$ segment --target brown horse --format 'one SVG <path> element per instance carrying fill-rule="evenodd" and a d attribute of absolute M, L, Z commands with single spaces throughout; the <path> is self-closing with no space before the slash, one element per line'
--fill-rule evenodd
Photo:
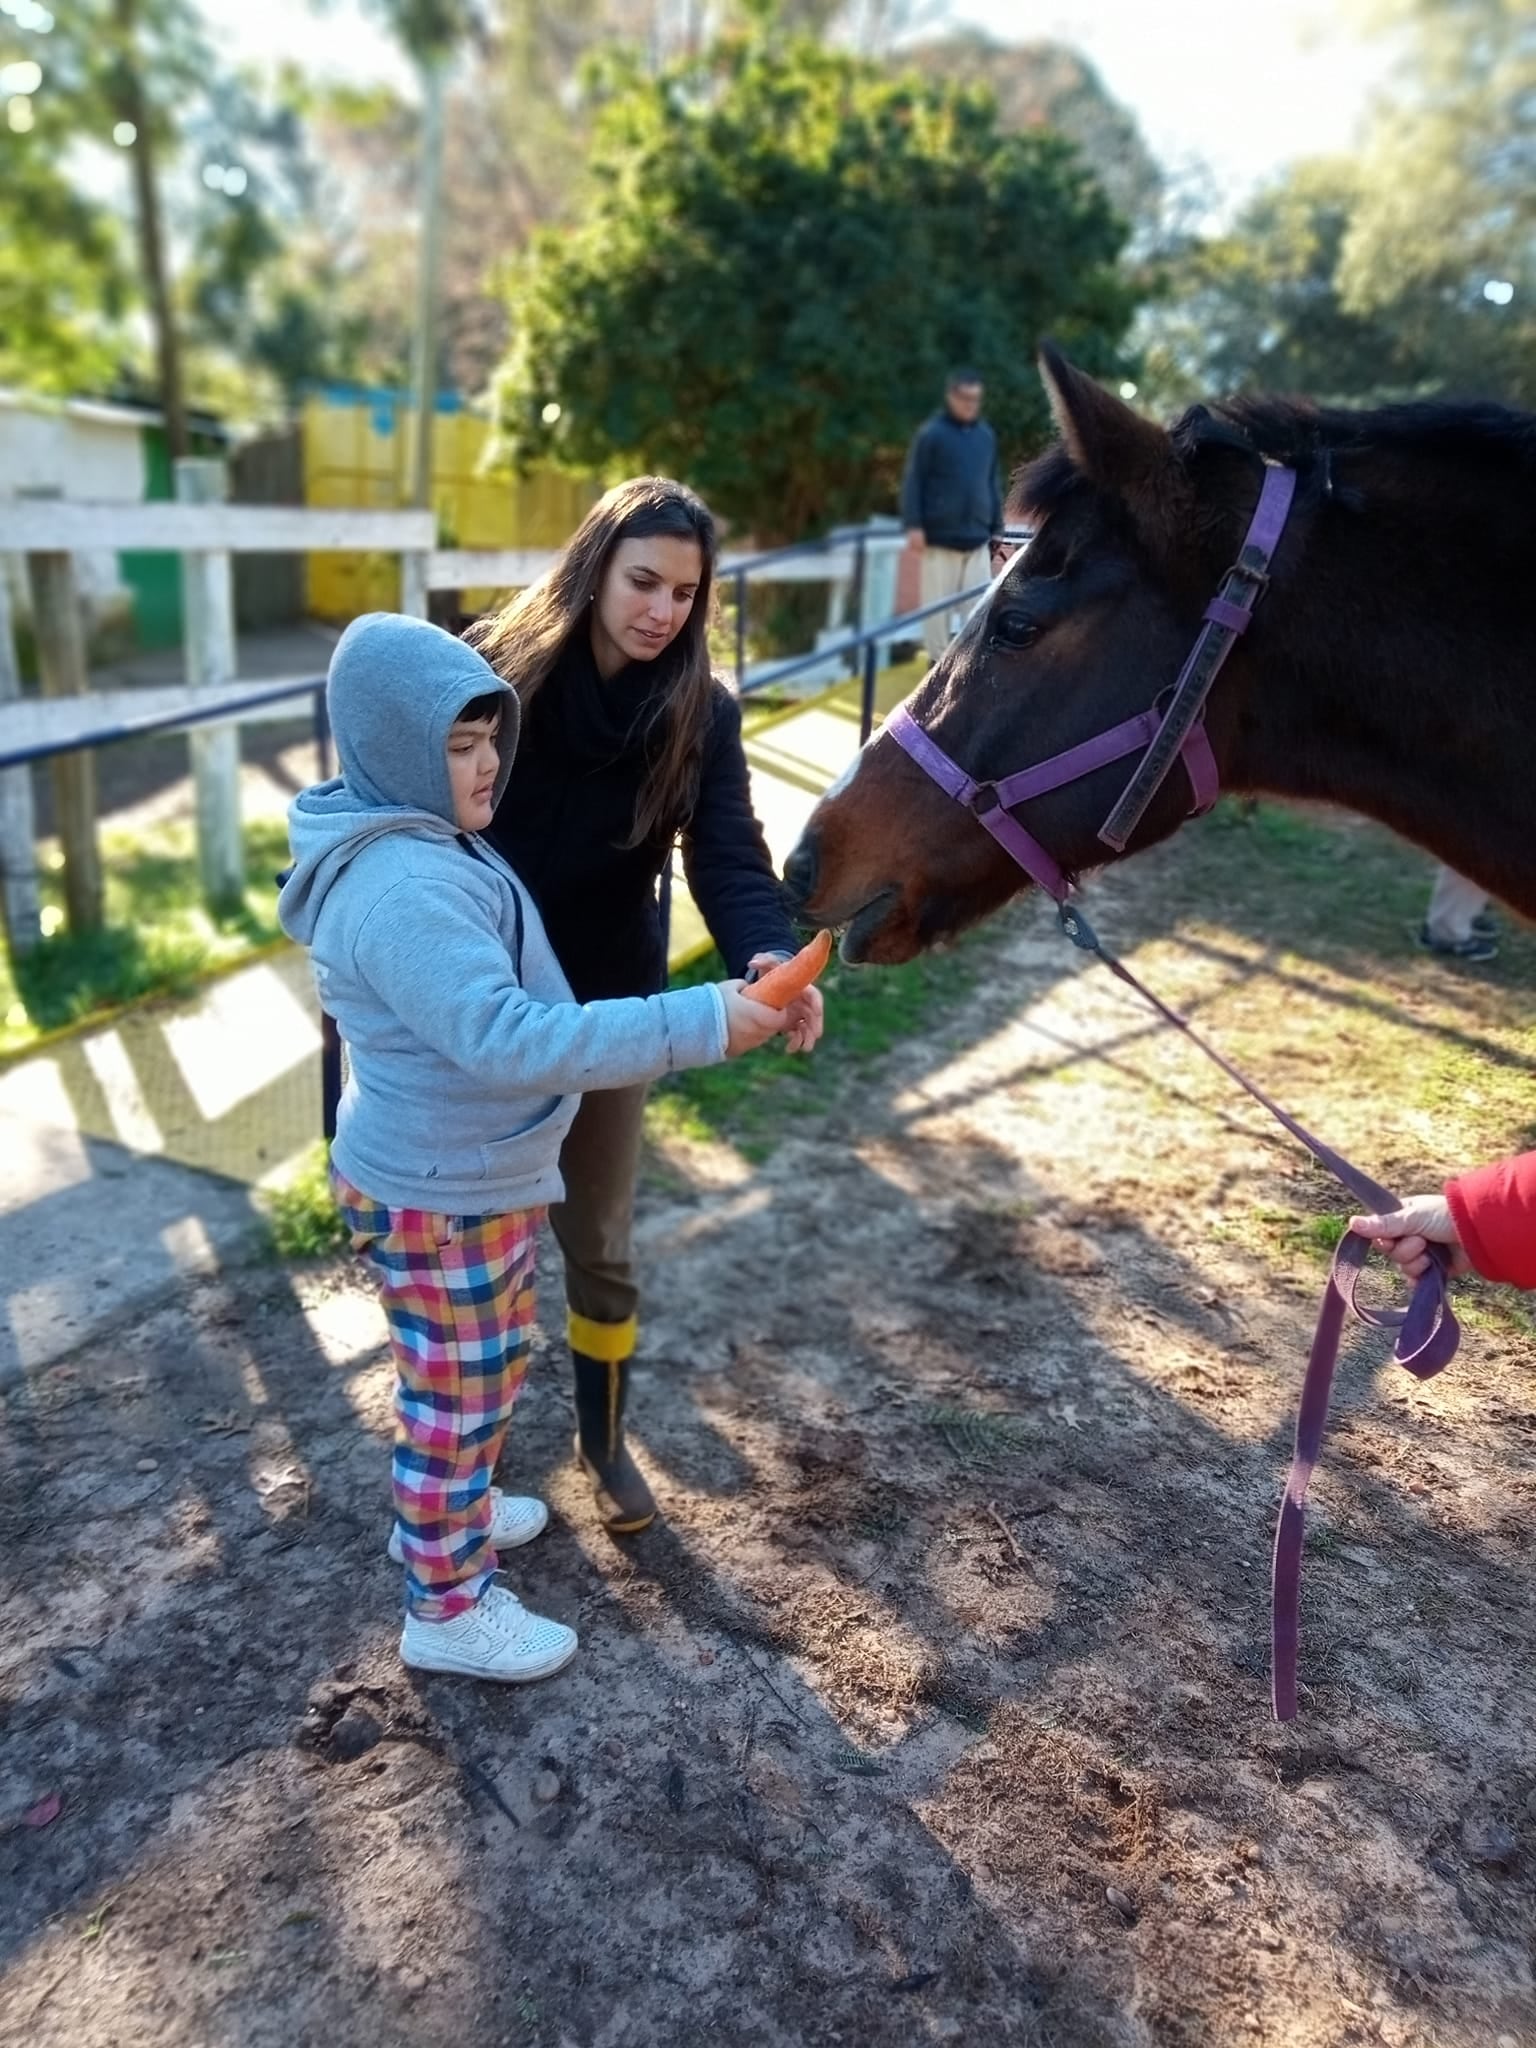
<path fill-rule="evenodd" d="M 1163 699 L 1200 629 L 1203 611 L 1241 547 L 1269 464 L 1296 471 L 1295 501 L 1252 624 L 1215 680 L 1204 719 L 1222 788 L 1338 803 L 1381 820 L 1532 917 L 1536 903 L 1536 418 L 1489 404 L 1413 404 L 1355 413 L 1260 399 L 1192 409 L 1170 432 L 1143 419 L 1047 347 L 1040 360 L 1062 441 L 1016 479 L 1008 514 L 1036 531 L 908 702 L 912 719 L 970 778 L 1000 780 L 1087 740 Z M 907 959 L 990 913 L 1029 883 L 1015 859 L 884 732 L 818 806 L 785 869 L 787 887 L 807 922 L 844 929 L 844 958 L 888 964 Z M 1097 836 L 1134 763 L 1120 760 L 1010 809 L 1067 876 L 1117 857 Z M 1132 853 L 1174 832 L 1190 810 L 1190 783 L 1177 771 L 1164 780 L 1124 849 Z"/>

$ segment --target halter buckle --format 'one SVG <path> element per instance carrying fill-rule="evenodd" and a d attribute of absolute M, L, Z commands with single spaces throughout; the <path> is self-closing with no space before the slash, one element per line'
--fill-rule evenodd
<path fill-rule="evenodd" d="M 973 815 L 979 818 L 994 810 L 1002 808 L 1001 800 L 995 782 L 978 783 L 964 800 L 965 806 Z"/>
<path fill-rule="evenodd" d="M 1264 551 L 1246 545 L 1227 571 L 1223 583 L 1229 578 L 1237 577 L 1255 586 L 1260 594 L 1267 590 L 1272 580 L 1270 569 L 1272 557 Z"/>

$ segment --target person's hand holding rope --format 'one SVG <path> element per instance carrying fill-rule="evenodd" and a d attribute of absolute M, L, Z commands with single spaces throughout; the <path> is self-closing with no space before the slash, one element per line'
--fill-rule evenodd
<path fill-rule="evenodd" d="M 1424 1194 L 1408 1198 L 1398 1209 L 1386 1215 L 1350 1217 L 1348 1229 L 1373 1240 L 1375 1248 L 1399 1266 L 1407 1278 L 1418 1279 L 1429 1267 L 1431 1244 L 1452 1246 L 1451 1273 L 1460 1276 L 1472 1271 L 1470 1261 L 1463 1247 L 1449 1202 L 1444 1195 Z"/>

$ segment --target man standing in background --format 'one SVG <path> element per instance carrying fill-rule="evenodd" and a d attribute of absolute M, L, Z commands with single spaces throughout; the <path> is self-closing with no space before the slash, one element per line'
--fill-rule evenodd
<path fill-rule="evenodd" d="M 1474 965 L 1493 960 L 1498 955 L 1497 928 L 1488 911 L 1490 897 L 1477 883 L 1472 882 L 1442 863 L 1437 866 L 1430 899 L 1418 943 L 1430 952 Z"/>
<path fill-rule="evenodd" d="M 947 380 L 944 406 L 920 427 L 909 448 L 901 495 L 901 514 L 909 546 L 921 556 L 921 602 L 925 605 L 989 580 L 987 542 L 1001 525 L 1002 505 L 995 431 L 981 417 L 983 386 L 974 369 L 955 369 Z M 925 648 L 932 661 L 949 645 L 954 623 L 951 613 L 939 610 L 924 622 Z"/>

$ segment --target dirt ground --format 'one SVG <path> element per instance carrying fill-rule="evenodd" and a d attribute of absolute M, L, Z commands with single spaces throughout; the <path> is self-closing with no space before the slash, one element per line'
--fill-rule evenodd
<path fill-rule="evenodd" d="M 1258 2043 L 1517 2048 L 1536 2041 L 1536 1733 L 1532 1705 L 1536 1410 L 1530 1327 L 1515 1304 L 1475 1289 L 1462 1357 L 1421 1390 L 1369 1339 L 1352 1339 L 1310 1524 L 1299 1722 L 1267 1719 L 1267 1553 L 1322 1265 L 1316 1221 L 1338 1198 L 1253 1109 L 1073 956 L 1037 907 L 1003 919 L 981 943 L 981 989 L 752 1164 L 728 1145 L 671 1143 L 651 1159 L 642 1229 L 650 1279 L 637 1429 L 666 1520 L 622 1547 L 600 1536 L 568 1458 L 570 1414 L 559 1350 L 546 1341 L 512 1435 L 506 1477 L 551 1499 L 554 1523 L 512 1576 L 529 1603 L 578 1626 L 583 1650 L 566 1675 L 524 1690 L 409 1676 L 396 1661 L 398 1577 L 384 1560 L 389 1382 L 376 1306 L 349 1267 L 231 1270 L 17 1392 L 0 1434 L 0 2042 L 96 2048 L 443 2048 L 465 2042 L 552 2048 L 882 2048 L 943 2041 L 1042 2048 Z M 1480 980 L 1414 954 L 1397 904 L 1356 898 L 1358 836 L 1169 850 L 1093 888 L 1099 924 L 1333 1141 L 1404 1186 L 1520 1137 L 1530 1117 L 1532 941 Z M 1274 942 L 1270 862 L 1317 868 L 1329 913 Z"/>

